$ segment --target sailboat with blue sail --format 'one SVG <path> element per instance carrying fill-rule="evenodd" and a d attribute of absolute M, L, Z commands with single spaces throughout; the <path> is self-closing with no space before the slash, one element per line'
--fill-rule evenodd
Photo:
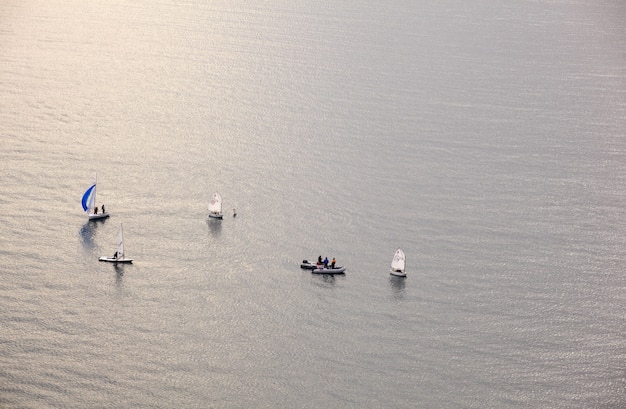
<path fill-rule="evenodd" d="M 87 213 L 89 220 L 94 220 L 103 219 L 109 217 L 109 213 L 105 211 L 104 203 L 99 211 L 98 207 L 95 205 L 96 201 L 96 193 L 97 177 L 98 176 L 94 177 L 94 181 L 85 192 L 82 197 L 81 203 L 84 211 Z"/>

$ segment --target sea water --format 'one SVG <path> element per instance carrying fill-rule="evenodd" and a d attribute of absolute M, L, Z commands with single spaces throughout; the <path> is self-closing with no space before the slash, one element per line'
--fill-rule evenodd
<path fill-rule="evenodd" d="M 464 2 L 205 2 L 158 1 L 4 2 L 0 7 L 0 397 L 1 407 L 264 408 L 615 408 L 623 406 L 626 389 L 626 249 L 626 157 L 625 6 L 622 1 Z M 88 222 L 79 200 L 97 173 L 97 205 L 105 204 L 112 217 L 100 222 Z M 298 267 L 302 259 L 315 260 L 321 254 L 347 267 L 345 276 L 316 276 Z M 129 266 L 97 262 L 99 256 L 113 254 L 122 223 Z M 389 276 L 390 262 L 397 247 L 407 254 L 407 279 Z M 223 195 L 224 221 L 209 220 L 207 205 L 214 191 Z"/>

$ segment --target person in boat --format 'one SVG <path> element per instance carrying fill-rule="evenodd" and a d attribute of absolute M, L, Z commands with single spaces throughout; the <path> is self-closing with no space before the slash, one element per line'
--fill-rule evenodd
<path fill-rule="evenodd" d="M 333 269 L 335 268 L 336 260 L 333 256 L 333 258 L 331 264 L 331 268 Z"/>
<path fill-rule="evenodd" d="M 117 259 L 118 257 L 118 252 L 116 251 L 113 256 L 112 258 Z"/>
<path fill-rule="evenodd" d="M 98 208 L 97 205 L 94 209 L 94 214 L 98 214 Z"/>
<path fill-rule="evenodd" d="M 103 203 L 102 208 L 102 212 L 103 214 L 107 212 L 105 210 L 105 206 Z"/>
<path fill-rule="evenodd" d="M 328 265 L 329 261 L 327 257 L 326 256 L 323 262 L 324 266 L 324 268 L 328 268 Z"/>
<path fill-rule="evenodd" d="M 322 256 L 320 255 L 319 254 L 317 264 L 322 264 Z"/>

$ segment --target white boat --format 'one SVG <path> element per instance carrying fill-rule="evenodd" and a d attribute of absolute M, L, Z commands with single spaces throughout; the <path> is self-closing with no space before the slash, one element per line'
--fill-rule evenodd
<path fill-rule="evenodd" d="M 222 209 L 222 199 L 218 192 L 214 193 L 209 204 L 208 208 L 209 212 L 209 216 L 210 218 L 221 219 L 223 218 Z"/>
<path fill-rule="evenodd" d="M 84 193 L 81 201 L 83 209 L 88 215 L 89 220 L 93 220 L 102 219 L 109 217 L 109 213 L 105 211 L 103 204 L 100 213 L 96 205 L 95 207 L 96 199 L 96 178 L 94 178 L 94 182 Z"/>
<path fill-rule="evenodd" d="M 118 237 L 118 245 L 117 250 L 112 257 L 103 256 L 99 258 L 99 261 L 103 261 L 117 263 L 132 263 L 133 259 L 125 257 L 124 248 L 123 228 L 120 223 L 120 229 Z"/>
<path fill-rule="evenodd" d="M 324 268 L 324 264 L 321 260 L 321 256 L 320 255 L 317 262 L 313 262 L 306 259 L 302 260 L 300 267 L 303 269 L 313 270 L 316 269 L 320 269 Z"/>
<path fill-rule="evenodd" d="M 305 259 L 305 261 L 304 259 L 300 265 L 300 267 L 303 269 L 307 269 L 312 270 L 318 268 L 318 264 L 317 263 L 311 262 Z"/>
<path fill-rule="evenodd" d="M 405 254 L 401 249 L 397 249 L 392 260 L 391 265 L 391 274 L 395 276 L 406 277 L 405 268 Z"/>
<path fill-rule="evenodd" d="M 332 267 L 324 268 L 326 267 L 317 268 L 317 267 L 311 271 L 314 274 L 331 274 L 329 275 L 336 274 L 344 274 L 346 270 L 346 268 L 341 266 L 337 266 L 333 268 Z"/>

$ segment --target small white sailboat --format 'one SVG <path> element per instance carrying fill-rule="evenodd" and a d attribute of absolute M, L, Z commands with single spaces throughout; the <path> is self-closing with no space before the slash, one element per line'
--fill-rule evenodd
<path fill-rule="evenodd" d="M 109 217 L 109 213 L 105 212 L 104 204 L 100 212 L 98 212 L 98 208 L 99 207 L 95 206 L 96 200 L 96 191 L 97 177 L 95 177 L 92 185 L 87 189 L 83 195 L 81 202 L 83 209 L 88 215 L 89 220 L 93 220 L 102 219 Z"/>
<path fill-rule="evenodd" d="M 391 275 L 402 277 L 406 277 L 405 268 L 405 254 L 401 249 L 397 249 L 392 260 L 391 265 Z"/>
<path fill-rule="evenodd" d="M 99 261 L 102 261 L 118 263 L 132 263 L 133 259 L 125 257 L 124 249 L 124 245 L 123 230 L 122 224 L 120 224 L 120 230 L 118 236 L 118 245 L 117 250 L 112 257 L 103 256 L 99 258 Z"/>
<path fill-rule="evenodd" d="M 218 192 L 214 193 L 209 204 L 208 208 L 209 212 L 209 216 L 210 218 L 221 219 L 223 218 L 222 209 L 222 199 Z"/>

